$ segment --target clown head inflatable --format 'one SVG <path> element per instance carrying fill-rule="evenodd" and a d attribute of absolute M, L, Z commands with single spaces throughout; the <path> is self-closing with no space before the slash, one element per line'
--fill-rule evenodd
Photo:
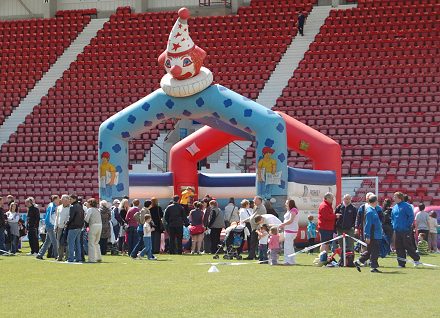
<path fill-rule="evenodd" d="M 160 85 L 167 95 L 175 97 L 184 97 L 193 95 L 205 89 L 210 86 L 213 80 L 213 76 L 210 70 L 202 66 L 207 53 L 195 44 L 192 40 L 189 34 L 188 21 L 191 12 L 186 8 L 181 8 L 178 12 L 179 17 L 175 23 L 168 39 L 167 49 L 159 56 L 158 61 L 160 65 L 163 65 L 167 73 L 162 79 Z"/>

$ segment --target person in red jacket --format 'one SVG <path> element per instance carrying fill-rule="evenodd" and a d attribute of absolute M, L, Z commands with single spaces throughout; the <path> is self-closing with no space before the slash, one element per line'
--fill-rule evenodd
<path fill-rule="evenodd" d="M 336 216 L 333 209 L 332 204 L 334 197 L 333 193 L 327 192 L 324 197 L 324 201 L 320 204 L 318 212 L 318 227 L 320 235 L 321 243 L 332 239 L 335 228 L 335 222 Z M 321 251 L 325 251 L 329 252 L 329 244 L 323 244 L 321 247 Z"/>

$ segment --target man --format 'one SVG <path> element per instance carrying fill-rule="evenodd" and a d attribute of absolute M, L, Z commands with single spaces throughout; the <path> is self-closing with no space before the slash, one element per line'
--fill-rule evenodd
<path fill-rule="evenodd" d="M 367 244 L 367 250 L 363 252 L 359 260 L 354 262 L 356 268 L 360 273 L 360 263 L 364 264 L 370 258 L 371 273 L 380 273 L 379 268 L 378 261 L 380 249 L 380 241 L 382 238 L 382 224 L 376 211 L 377 202 L 377 198 L 374 194 L 369 196 L 368 203 L 369 205 L 365 213 L 365 224 L 364 231 L 365 241 Z"/>
<path fill-rule="evenodd" d="M 175 195 L 173 198 L 173 202 L 165 209 L 164 214 L 164 219 L 166 223 L 167 229 L 169 236 L 169 250 L 170 254 L 182 254 L 182 248 L 183 228 L 186 218 L 186 213 L 183 207 L 179 203 L 179 196 Z"/>
<path fill-rule="evenodd" d="M 40 218 L 40 213 L 38 209 L 35 205 L 33 197 L 29 197 L 25 200 L 25 204 L 28 209 L 27 214 L 27 224 L 29 244 L 32 251 L 26 255 L 30 256 L 37 256 L 39 249 L 39 243 L 38 234 Z"/>
<path fill-rule="evenodd" d="M 406 202 L 404 202 L 404 195 L 400 192 L 396 192 L 393 197 L 395 204 L 392 210 L 392 222 L 393 228 L 395 232 L 395 244 L 396 252 L 398 259 L 398 266 L 402 268 L 406 266 L 406 252 L 415 262 L 415 266 L 419 265 L 420 256 L 417 253 L 412 241 L 412 225 L 414 221 L 414 213 L 412 207 Z"/>
<path fill-rule="evenodd" d="M 139 207 L 140 203 L 139 199 L 134 199 L 132 203 L 133 205 L 127 212 L 125 220 L 128 225 L 128 230 L 127 228 L 128 234 L 128 253 L 130 256 L 132 252 L 136 245 L 137 245 L 139 236 L 138 237 L 137 229 L 138 223 L 134 215 L 140 211 Z"/>
<path fill-rule="evenodd" d="M 56 210 L 60 203 L 59 195 L 51 195 L 51 203 L 47 206 L 45 217 L 46 237 L 45 241 L 43 245 L 40 249 L 36 258 L 42 260 L 44 255 L 49 247 L 52 245 L 52 255 L 57 260 L 58 256 L 57 250 L 58 252 L 57 242 L 54 230 L 56 217 Z"/>
<path fill-rule="evenodd" d="M 68 262 L 82 262 L 82 250 L 80 237 L 81 235 L 81 230 L 84 224 L 84 211 L 82 206 L 79 202 L 76 194 L 70 194 L 71 204 L 69 214 L 69 218 L 66 224 L 68 231 L 67 237 L 68 251 Z"/>
<path fill-rule="evenodd" d="M 71 202 L 69 195 L 63 194 L 61 197 L 61 205 L 58 206 L 56 210 L 55 227 L 55 231 L 57 243 L 57 248 L 58 261 L 63 261 L 64 255 L 64 250 L 66 241 L 67 233 L 66 224 L 69 218 Z"/>
<path fill-rule="evenodd" d="M 228 204 L 226 205 L 224 209 L 225 217 L 225 227 L 229 227 L 229 225 L 233 222 L 239 222 L 239 209 L 235 204 L 235 200 L 232 196 L 229 200 Z"/>
<path fill-rule="evenodd" d="M 268 225 L 270 229 L 273 226 L 279 227 L 278 226 L 283 222 L 275 216 L 271 214 L 264 214 L 262 215 L 257 215 L 255 218 L 255 220 L 256 224 L 260 226 L 264 224 Z"/>
<path fill-rule="evenodd" d="M 320 235 L 321 242 L 332 240 L 335 227 L 335 221 L 336 217 L 334 213 L 332 205 L 334 198 L 333 193 L 327 192 L 324 196 L 324 201 L 320 204 L 318 212 L 318 227 Z M 321 251 L 329 252 L 329 244 L 328 243 L 321 245 Z"/>
<path fill-rule="evenodd" d="M 375 194 L 369 191 L 366 195 L 366 200 L 365 204 L 361 205 L 358 210 L 357 213 L 355 223 L 355 235 L 359 237 L 361 239 L 363 239 L 363 229 L 365 224 L 364 218 L 365 212 L 369 205 L 369 198 Z M 382 208 L 378 205 L 377 206 L 376 204 L 375 209 L 377 213 L 382 223 L 383 221 L 383 213 Z"/>
<path fill-rule="evenodd" d="M 303 36 L 304 36 L 303 28 L 304 28 L 305 21 L 306 17 L 304 13 L 300 11 L 298 15 L 298 30 L 302 37 Z"/>
<path fill-rule="evenodd" d="M 350 236 L 354 236 L 354 227 L 357 214 L 357 210 L 351 203 L 352 198 L 349 194 L 345 194 L 343 198 L 343 202 L 335 208 L 336 222 L 336 228 L 338 236 L 344 233 Z M 346 245 L 346 251 L 354 252 L 354 241 L 347 237 L 345 241 Z M 340 248 L 343 248 L 343 238 L 338 241 Z M 341 256 L 344 257 L 344 255 Z"/>
<path fill-rule="evenodd" d="M 267 214 L 267 212 L 263 202 L 263 198 L 260 196 L 255 196 L 254 201 L 255 206 L 254 207 L 254 212 L 250 218 L 248 219 L 251 226 L 250 244 L 248 253 L 248 257 L 244 259 L 251 260 L 256 259 L 256 250 L 258 246 L 258 235 L 256 231 L 259 227 L 255 220 L 255 216 Z"/>
<path fill-rule="evenodd" d="M 3 208 L 3 199 L 4 198 L 0 197 L 0 254 L 1 256 L 4 252 L 2 251 L 6 251 L 5 244 L 5 233 L 6 221 L 6 217 L 5 212 Z"/>

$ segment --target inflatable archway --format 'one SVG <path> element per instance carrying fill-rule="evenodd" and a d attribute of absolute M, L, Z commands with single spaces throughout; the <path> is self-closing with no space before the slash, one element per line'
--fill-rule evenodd
<path fill-rule="evenodd" d="M 194 44 L 190 36 L 187 21 L 189 17 L 189 10 L 182 8 L 169 36 L 167 48 L 158 59 L 159 63 L 164 66 L 167 73 L 161 80 L 161 88 L 109 118 L 101 124 L 99 131 L 99 156 L 100 198 L 108 200 L 122 197 L 128 194 L 129 186 L 128 161 L 128 141 L 141 135 L 168 118 L 184 118 L 196 120 L 213 128 L 204 128 L 192 136 L 198 139 L 187 145 L 179 158 L 173 155 L 170 161 L 171 170 L 179 173 L 173 175 L 175 191 L 179 193 L 182 187 L 191 186 L 197 188 L 198 183 L 197 172 L 194 168 L 197 161 L 222 147 L 231 141 L 239 139 L 255 140 L 258 159 L 258 167 L 255 179 L 256 193 L 265 197 L 286 197 L 288 188 L 286 116 L 277 113 L 220 85 L 211 85 L 213 78 L 212 72 L 201 66 L 207 53 Z"/>

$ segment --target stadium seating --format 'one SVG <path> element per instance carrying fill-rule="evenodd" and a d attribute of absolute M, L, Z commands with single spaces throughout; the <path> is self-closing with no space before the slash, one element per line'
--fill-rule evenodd
<path fill-rule="evenodd" d="M 343 176 L 380 176 L 380 195 L 390 197 L 397 190 L 410 194 L 414 200 L 440 204 L 439 171 L 440 76 L 439 39 L 440 4 L 436 1 L 411 1 L 395 0 L 381 1 L 361 0 L 357 9 L 333 11 L 323 27 L 277 102 L 276 109 L 284 111 L 338 141 L 343 147 Z M 299 167 L 312 167 L 306 159 L 292 153 L 289 159 L 290 164 Z M 247 151 L 248 156 L 252 156 L 252 151 Z M 365 183 L 364 188 L 370 186 Z"/>
<path fill-rule="evenodd" d="M 115 113 L 157 89 L 165 70 L 157 62 L 157 57 L 165 49 L 169 32 L 176 19 L 176 12 L 163 12 L 134 14 L 127 8 L 120 8 L 109 20 L 77 59 L 50 90 L 18 130 L 1 149 L 0 164 L 3 172 L 0 176 L 4 191 L 18 194 L 20 200 L 29 195 L 36 196 L 38 202 L 45 202 L 51 192 L 58 193 L 72 191 L 84 196 L 96 195 L 98 190 L 97 161 L 97 138 L 100 123 Z M 296 0 L 292 1 L 252 1 L 251 6 L 241 8 L 236 16 L 194 17 L 190 23 L 190 33 L 195 43 L 206 50 L 208 54 L 205 65 L 213 71 L 216 82 L 228 87 L 244 95 L 255 99 L 291 41 L 296 32 L 295 23 L 298 9 L 311 11 L 313 1 Z M 173 129 L 175 120 L 169 120 L 130 143 L 130 163 L 139 162 L 163 129 Z M 11 183 L 18 175 L 20 181 Z M 70 14 L 62 12 L 62 17 Z M 78 11 L 75 16 L 84 14 Z"/>
<path fill-rule="evenodd" d="M 4 21 L 0 21 L 0 66 L 1 70 L 0 75 L 0 126 L 4 121 L 4 119 L 10 115 L 20 102 L 34 86 L 36 82 L 40 80 L 43 75 L 71 43 L 83 29 L 86 24 L 90 21 L 90 17 L 73 16 L 59 18 L 28 20 Z"/>

